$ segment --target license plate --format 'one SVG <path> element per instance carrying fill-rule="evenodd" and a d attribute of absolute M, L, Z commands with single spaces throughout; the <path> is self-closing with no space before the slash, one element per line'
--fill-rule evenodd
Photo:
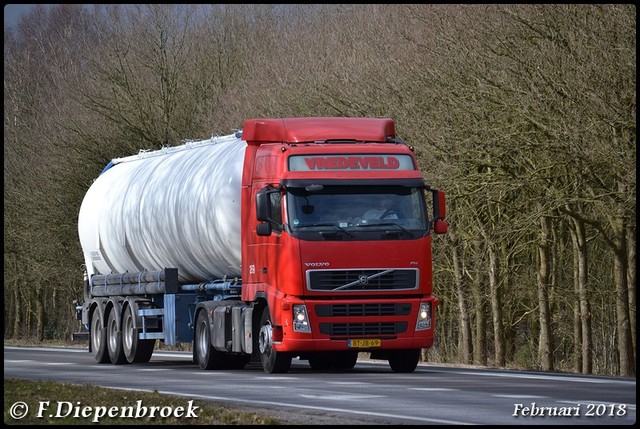
<path fill-rule="evenodd" d="M 381 347 L 381 339 L 351 339 L 349 340 L 348 341 L 348 347 L 351 348 L 362 348 Z"/>

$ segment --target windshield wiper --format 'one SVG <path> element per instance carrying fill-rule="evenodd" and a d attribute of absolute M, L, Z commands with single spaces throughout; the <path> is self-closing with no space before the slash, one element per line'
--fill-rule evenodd
<path fill-rule="evenodd" d="M 372 223 L 353 225 L 356 227 L 362 227 L 383 226 L 394 226 L 398 228 L 404 232 L 412 236 L 413 236 L 413 233 L 399 224 L 391 222 L 385 222 L 381 223 Z M 385 231 L 388 235 L 394 231 Z"/>
<path fill-rule="evenodd" d="M 309 223 L 307 224 L 297 225 L 296 228 L 307 227 L 319 227 L 326 226 L 333 227 L 342 232 L 350 237 L 354 236 L 348 231 L 344 228 L 339 226 L 334 223 Z"/>

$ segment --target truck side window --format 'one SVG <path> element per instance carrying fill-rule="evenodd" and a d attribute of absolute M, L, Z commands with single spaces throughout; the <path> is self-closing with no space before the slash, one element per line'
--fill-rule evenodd
<path fill-rule="evenodd" d="M 282 197 L 281 193 L 277 192 L 273 192 L 269 194 L 271 211 L 270 216 L 271 220 L 273 221 L 272 226 L 274 232 L 282 232 Z"/>

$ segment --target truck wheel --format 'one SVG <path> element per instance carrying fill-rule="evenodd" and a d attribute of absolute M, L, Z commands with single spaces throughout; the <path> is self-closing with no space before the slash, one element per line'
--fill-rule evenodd
<path fill-rule="evenodd" d="M 239 355 L 227 355 L 227 369 L 238 370 L 244 369 L 244 368 L 251 358 L 251 354 L 243 354 Z"/>
<path fill-rule="evenodd" d="M 334 368 L 340 370 L 348 370 L 353 369 L 356 364 L 358 356 L 358 352 L 348 351 L 342 352 L 337 352 L 334 364 Z"/>
<path fill-rule="evenodd" d="M 126 358 L 124 354 L 122 339 L 122 334 L 117 329 L 117 319 L 118 317 L 116 308 L 112 308 L 109 314 L 107 326 L 107 347 L 110 360 L 112 364 L 121 364 L 126 363 Z"/>
<path fill-rule="evenodd" d="M 195 339 L 194 341 L 195 353 L 199 367 L 204 370 L 219 369 L 225 368 L 227 363 L 227 358 L 226 354 L 215 349 L 211 344 L 210 324 L 206 311 L 199 311 L 195 328 Z"/>
<path fill-rule="evenodd" d="M 318 352 L 310 355 L 308 361 L 309 365 L 313 370 L 318 371 L 325 371 L 333 368 L 336 361 L 336 355 L 332 352 Z"/>
<path fill-rule="evenodd" d="M 106 363 L 110 362 L 109 355 L 106 348 L 107 346 L 107 331 L 104 326 L 103 319 L 99 310 L 95 309 L 93 312 L 90 327 L 90 332 L 91 350 L 95 360 L 99 363 Z"/>
<path fill-rule="evenodd" d="M 393 372 L 404 373 L 408 373 L 412 372 L 416 369 L 420 356 L 420 349 L 411 349 L 409 350 L 394 350 L 390 351 L 388 362 Z"/>
<path fill-rule="evenodd" d="M 258 341 L 259 345 L 260 357 L 263 369 L 267 374 L 276 373 L 286 373 L 290 369 L 292 357 L 290 354 L 276 351 L 273 347 L 273 330 L 268 307 L 265 307 L 262 314 Z"/>
<path fill-rule="evenodd" d="M 134 310 L 131 305 L 128 305 L 124 311 L 122 323 L 122 339 L 124 354 L 128 363 L 144 363 L 149 362 L 153 353 L 155 345 L 155 339 L 148 340 L 143 340 L 139 339 L 140 328 L 136 329 L 134 323 L 135 319 Z"/>

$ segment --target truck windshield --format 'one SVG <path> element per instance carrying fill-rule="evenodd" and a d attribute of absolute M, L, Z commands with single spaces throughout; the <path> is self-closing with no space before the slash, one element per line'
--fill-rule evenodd
<path fill-rule="evenodd" d="M 414 239 L 424 236 L 429 231 L 422 189 L 417 187 L 397 186 L 318 186 L 312 185 L 305 188 L 287 187 L 287 219 L 288 229 L 291 234 L 306 240 L 368 240 L 391 239 Z"/>

